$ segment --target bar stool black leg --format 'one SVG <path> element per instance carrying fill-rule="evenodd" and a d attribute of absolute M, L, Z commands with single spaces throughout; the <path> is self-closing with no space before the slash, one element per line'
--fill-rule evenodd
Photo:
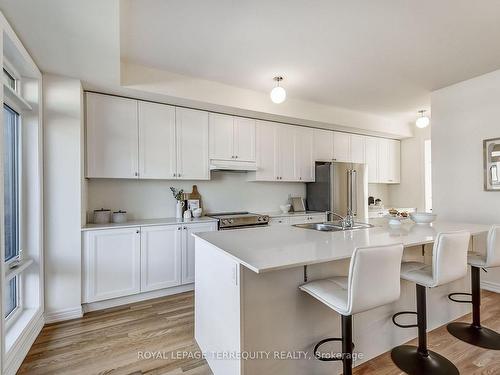
<path fill-rule="evenodd" d="M 418 338 L 418 347 L 406 345 L 399 346 L 393 349 L 391 353 L 391 357 L 394 363 L 403 371 L 410 375 L 432 375 L 436 374 L 445 375 L 458 375 L 459 371 L 449 360 L 435 352 L 428 350 L 427 345 L 426 326 L 426 287 L 416 284 L 416 290 L 417 312 Z"/>
<path fill-rule="evenodd" d="M 341 315 L 342 327 L 342 338 L 343 374 L 346 375 L 352 375 L 352 355 L 353 351 L 352 338 L 352 315 L 347 316 Z"/>
<path fill-rule="evenodd" d="M 493 350 L 500 350 L 500 334 L 490 329 L 481 326 L 480 311 L 481 296 L 480 295 L 480 268 L 476 267 L 471 267 L 471 288 L 473 312 L 473 319 L 472 324 L 457 322 L 448 324 L 447 329 L 450 334 L 463 341 L 475 346 Z"/>

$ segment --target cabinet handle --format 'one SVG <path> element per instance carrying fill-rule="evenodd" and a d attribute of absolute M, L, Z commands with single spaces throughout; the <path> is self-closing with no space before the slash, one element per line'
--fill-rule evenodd
<path fill-rule="evenodd" d="M 299 180 L 302 180 L 302 177 L 299 177 Z"/>
<path fill-rule="evenodd" d="M 178 227 L 177 230 L 181 230 L 181 227 Z"/>
<path fill-rule="evenodd" d="M 176 177 L 176 173 L 175 174 L 174 172 L 173 177 Z"/>
<path fill-rule="evenodd" d="M 139 234 L 140 232 L 140 230 L 136 230 L 136 233 Z"/>
<path fill-rule="evenodd" d="M 181 176 L 180 172 L 177 176 L 177 177 L 181 177 Z"/>
<path fill-rule="evenodd" d="M 184 230 L 187 230 L 187 227 L 183 227 Z"/>
<path fill-rule="evenodd" d="M 236 160 L 238 157 L 236 154 L 235 156 Z"/>
<path fill-rule="evenodd" d="M 134 175 L 137 176 L 139 175 L 138 172 L 135 172 Z"/>

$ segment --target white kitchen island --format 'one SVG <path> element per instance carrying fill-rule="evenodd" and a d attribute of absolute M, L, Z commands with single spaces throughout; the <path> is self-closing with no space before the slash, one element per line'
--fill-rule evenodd
<path fill-rule="evenodd" d="M 424 258 L 430 263 L 433 242 L 438 232 L 466 230 L 476 237 L 484 237 L 490 227 L 483 225 L 437 222 L 431 225 L 402 224 L 398 229 L 379 224 L 375 228 L 340 232 L 322 232 L 290 226 L 246 229 L 196 234 L 195 289 L 195 337 L 212 370 L 215 375 L 275 375 L 332 374 L 341 372 L 341 362 L 322 362 L 313 358 L 312 349 L 317 342 L 326 337 L 340 337 L 340 315 L 298 289 L 305 281 L 347 274 L 351 255 L 355 247 L 403 243 L 405 247 L 405 259 L 422 260 L 423 246 L 427 245 Z M 416 328 L 402 329 L 392 325 L 391 316 L 398 311 L 415 311 L 415 285 L 402 280 L 401 296 L 398 302 L 353 316 L 353 339 L 359 358 L 355 366 L 417 336 Z M 452 292 L 469 290 L 469 280 L 465 279 L 427 291 L 428 329 L 433 329 L 470 312 L 470 305 L 451 303 L 446 296 Z"/>

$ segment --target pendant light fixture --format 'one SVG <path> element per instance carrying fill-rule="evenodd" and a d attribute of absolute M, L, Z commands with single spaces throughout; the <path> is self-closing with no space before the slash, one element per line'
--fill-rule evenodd
<path fill-rule="evenodd" d="M 286 92 L 284 88 L 280 86 L 280 82 L 283 81 L 283 77 L 279 76 L 273 78 L 274 81 L 276 81 L 276 86 L 272 89 L 270 93 L 270 97 L 273 102 L 277 104 L 284 102 L 286 98 Z"/>
<path fill-rule="evenodd" d="M 430 123 L 430 121 L 429 117 L 425 115 L 426 110 L 420 110 L 417 112 L 421 115 L 417 118 L 415 125 L 419 128 L 423 128 L 427 127 Z"/>

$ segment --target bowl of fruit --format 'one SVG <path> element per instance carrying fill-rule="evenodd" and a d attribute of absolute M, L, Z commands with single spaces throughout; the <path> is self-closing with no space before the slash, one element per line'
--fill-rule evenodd
<path fill-rule="evenodd" d="M 385 217 L 388 221 L 388 224 L 392 226 L 400 226 L 403 221 L 407 219 L 408 219 L 409 215 L 408 212 L 403 211 L 401 212 L 395 209 L 390 209 Z"/>

